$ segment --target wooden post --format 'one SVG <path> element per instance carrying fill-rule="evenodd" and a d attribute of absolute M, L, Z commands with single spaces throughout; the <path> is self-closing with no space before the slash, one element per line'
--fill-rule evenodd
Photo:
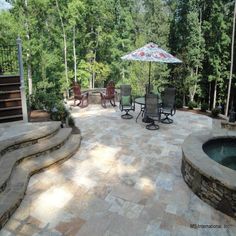
<path fill-rule="evenodd" d="M 22 110 L 23 114 L 23 118 L 24 122 L 28 122 L 28 117 L 27 106 L 25 90 L 24 79 L 23 65 L 22 56 L 22 47 L 21 40 L 18 36 L 17 40 L 18 54 L 18 56 L 19 70 L 21 86 L 20 85 L 21 96 Z"/>

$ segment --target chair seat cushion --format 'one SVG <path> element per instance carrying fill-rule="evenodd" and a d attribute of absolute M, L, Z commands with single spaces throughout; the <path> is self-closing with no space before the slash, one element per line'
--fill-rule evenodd
<path fill-rule="evenodd" d="M 162 108 L 162 113 L 171 113 L 173 109 L 169 107 L 166 107 Z"/>
<path fill-rule="evenodd" d="M 81 100 L 82 99 L 84 95 L 75 95 L 74 98 L 75 99 Z"/>
<path fill-rule="evenodd" d="M 130 96 L 122 96 L 121 99 L 121 104 L 124 106 L 130 106 Z"/>

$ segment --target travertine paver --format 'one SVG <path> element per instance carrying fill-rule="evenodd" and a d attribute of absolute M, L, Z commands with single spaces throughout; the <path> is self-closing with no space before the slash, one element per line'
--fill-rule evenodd
<path fill-rule="evenodd" d="M 120 119 L 121 114 L 117 107 L 104 109 L 97 105 L 89 105 L 86 109 L 73 108 L 73 114 L 76 119 L 76 123 L 81 130 L 83 139 L 79 151 L 69 160 L 62 165 L 34 176 L 30 181 L 26 195 L 20 207 L 0 233 L 0 235 L 31 235 L 35 236 L 42 235 L 60 236 L 64 235 L 109 236 L 125 236 L 206 235 L 236 235 L 236 221 L 209 206 L 192 193 L 183 180 L 180 169 L 182 156 L 181 145 L 186 137 L 193 131 L 202 130 L 212 127 L 212 120 L 208 117 L 187 112 L 178 111 L 174 118 L 174 123 L 170 125 L 160 124 L 159 131 L 150 131 L 146 129 L 140 118 L 136 124 L 135 119 L 129 120 Z M 222 228 L 191 228 L 190 224 L 217 225 Z"/>

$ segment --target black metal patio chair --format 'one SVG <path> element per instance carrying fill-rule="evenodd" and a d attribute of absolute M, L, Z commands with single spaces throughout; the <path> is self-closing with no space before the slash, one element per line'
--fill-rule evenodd
<path fill-rule="evenodd" d="M 153 93 L 153 90 L 154 88 L 152 84 L 145 84 L 145 94 Z"/>
<path fill-rule="evenodd" d="M 145 116 L 146 116 L 151 119 L 151 123 L 147 125 L 146 126 L 147 129 L 151 130 L 155 130 L 159 129 L 159 125 L 154 122 L 156 121 L 160 122 L 161 110 L 161 105 L 159 101 L 158 96 L 155 94 L 146 94 L 145 97 Z"/>
<path fill-rule="evenodd" d="M 166 88 L 164 91 L 162 98 L 162 104 L 161 115 L 162 113 L 165 117 L 161 119 L 161 121 L 162 123 L 169 124 L 173 123 L 173 119 L 172 119 L 168 116 L 174 116 L 176 112 L 175 99 L 176 93 L 176 89 L 174 88 Z"/>
<path fill-rule="evenodd" d="M 131 92 L 131 85 L 121 85 L 120 88 L 120 103 L 119 107 L 121 111 L 125 111 L 126 113 L 120 116 L 124 119 L 130 119 L 134 117 L 128 112 L 132 110 L 133 111 L 135 110 L 135 106 L 132 99 Z"/>

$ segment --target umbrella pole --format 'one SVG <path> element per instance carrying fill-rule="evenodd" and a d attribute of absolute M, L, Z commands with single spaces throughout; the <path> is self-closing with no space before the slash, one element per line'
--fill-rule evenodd
<path fill-rule="evenodd" d="M 150 94 L 150 83 L 151 69 L 151 60 L 149 63 L 149 78 L 148 91 Z"/>

